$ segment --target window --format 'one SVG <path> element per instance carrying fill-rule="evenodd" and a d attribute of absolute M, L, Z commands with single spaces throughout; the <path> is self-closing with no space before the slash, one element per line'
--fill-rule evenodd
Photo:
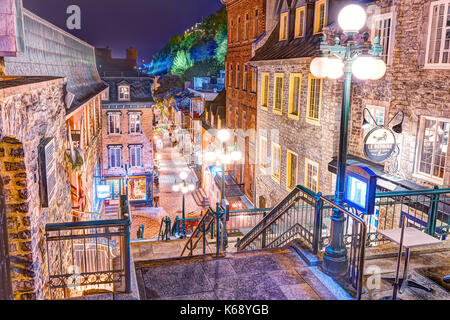
<path fill-rule="evenodd" d="M 237 65 L 236 72 L 235 87 L 237 89 L 239 89 L 240 79 L 240 69 L 239 65 Z"/>
<path fill-rule="evenodd" d="M 390 56 L 392 39 L 393 21 L 393 16 L 392 12 L 380 15 L 375 15 L 372 19 L 372 29 L 371 33 L 372 37 L 372 44 L 376 36 L 380 37 L 381 42 L 380 42 L 383 47 L 383 51 L 381 54 L 381 56 L 387 65 L 390 63 Z"/>
<path fill-rule="evenodd" d="M 289 150 L 287 152 L 287 188 L 291 190 L 295 188 L 297 186 L 298 176 L 298 154 L 295 153 Z"/>
<path fill-rule="evenodd" d="M 305 26 L 305 6 L 303 6 L 301 7 L 296 9 L 295 26 L 295 38 L 299 38 L 304 36 Z"/>
<path fill-rule="evenodd" d="M 233 71 L 233 67 L 230 63 L 230 68 L 228 78 L 228 86 L 231 87 L 232 87 Z"/>
<path fill-rule="evenodd" d="M 367 111 L 364 112 L 365 119 L 369 122 L 370 126 L 369 128 L 365 129 L 364 130 L 364 136 L 366 136 L 374 127 L 379 126 L 383 126 L 385 122 L 385 116 L 386 110 L 385 112 L 385 107 L 371 105 L 367 105 L 366 107 L 370 112 L 374 119 L 367 113 Z"/>
<path fill-rule="evenodd" d="M 230 26 L 229 30 L 231 30 L 230 35 L 228 38 L 229 38 L 229 42 L 231 43 L 233 42 L 232 35 L 232 30 L 234 29 L 234 25 L 233 20 L 230 20 Z"/>
<path fill-rule="evenodd" d="M 302 77 L 300 73 L 292 73 L 290 76 L 289 99 L 288 117 L 295 119 L 299 119 L 300 97 L 301 99 L 301 77 Z"/>
<path fill-rule="evenodd" d="M 142 167 L 142 146 L 140 145 L 134 145 L 136 146 L 131 146 L 129 147 L 130 153 L 130 166 L 133 167 Z"/>
<path fill-rule="evenodd" d="M 269 73 L 264 73 L 262 74 L 261 89 L 261 107 L 268 109 L 269 88 Z"/>
<path fill-rule="evenodd" d="M 243 90 L 246 91 L 247 91 L 247 87 L 248 75 L 248 66 L 245 66 L 244 69 L 243 85 Z"/>
<path fill-rule="evenodd" d="M 276 144 L 277 143 L 272 142 L 272 152 L 271 167 L 272 177 L 276 182 L 280 183 L 281 181 L 281 149 L 280 145 Z"/>
<path fill-rule="evenodd" d="M 121 134 L 121 115 L 119 112 L 116 112 L 112 113 L 108 113 L 108 134 Z"/>
<path fill-rule="evenodd" d="M 255 12 L 253 24 L 253 38 L 256 38 L 258 35 L 258 15 L 259 13 L 257 8 L 255 11 Z"/>
<path fill-rule="evenodd" d="M 109 150 L 109 167 L 112 168 L 121 168 L 121 151 L 122 151 L 121 147 L 110 147 Z"/>
<path fill-rule="evenodd" d="M 420 122 L 419 147 L 418 161 L 417 168 L 417 172 L 430 178 L 433 178 L 441 180 L 443 179 L 446 165 L 448 144 L 449 144 L 450 123 L 450 119 L 443 119 L 427 117 L 423 117 Z"/>
<path fill-rule="evenodd" d="M 241 20 L 239 16 L 237 20 L 236 33 L 236 42 L 239 42 L 240 40 L 240 28 Z"/>
<path fill-rule="evenodd" d="M 245 16 L 244 36 L 244 40 L 248 40 L 249 36 L 249 28 L 250 22 L 249 15 L 248 12 Z"/>
<path fill-rule="evenodd" d="M 315 77 L 310 74 L 308 81 L 307 114 L 306 119 L 313 123 L 317 124 L 320 120 L 321 96 L 322 98 L 322 81 L 324 80 Z"/>
<path fill-rule="evenodd" d="M 288 21 L 289 13 L 287 12 L 283 13 L 282 13 L 280 17 L 280 31 L 279 40 L 287 40 L 288 36 Z"/>
<path fill-rule="evenodd" d="M 251 91 L 252 93 L 256 93 L 257 89 L 257 69 L 258 68 L 254 67 L 252 69 L 252 87 Z"/>
<path fill-rule="evenodd" d="M 428 34 L 428 42 L 425 66 L 440 67 L 450 68 L 450 9 L 449 11 L 450 4 L 450 0 L 434 1 L 430 6 Z"/>
<path fill-rule="evenodd" d="M 316 192 L 317 194 L 319 187 L 319 164 L 316 162 L 312 160 L 305 158 L 305 186 L 312 191 Z"/>
<path fill-rule="evenodd" d="M 267 143 L 267 138 L 262 136 L 259 136 L 259 166 L 263 172 L 267 173 L 267 170 L 269 166 L 269 146 Z"/>
<path fill-rule="evenodd" d="M 132 134 L 140 134 L 142 129 L 141 124 L 141 114 L 139 113 L 130 113 L 129 116 L 129 133 Z"/>
<path fill-rule="evenodd" d="M 128 86 L 119 86 L 119 100 L 129 100 L 130 98 L 130 87 Z"/>
<path fill-rule="evenodd" d="M 273 108 L 273 112 L 281 114 L 282 113 L 283 93 L 283 82 L 284 74 L 280 73 L 276 73 L 274 77 L 274 95 Z"/>
<path fill-rule="evenodd" d="M 326 26 L 326 0 L 320 0 L 315 3 L 315 9 L 314 28 L 314 32 L 315 34 L 320 33 L 322 33 L 323 28 Z"/>

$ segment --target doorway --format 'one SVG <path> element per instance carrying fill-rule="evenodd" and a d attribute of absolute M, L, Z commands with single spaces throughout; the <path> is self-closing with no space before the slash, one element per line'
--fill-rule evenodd
<path fill-rule="evenodd" d="M 12 300 L 12 290 L 10 272 L 10 266 L 8 248 L 7 221 L 6 220 L 6 209 L 5 202 L 6 204 L 5 195 L 3 189 L 3 183 L 0 177 L 0 300 Z"/>

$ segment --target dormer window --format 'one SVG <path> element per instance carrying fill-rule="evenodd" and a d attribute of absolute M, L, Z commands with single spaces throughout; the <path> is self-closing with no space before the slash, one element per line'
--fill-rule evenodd
<path fill-rule="evenodd" d="M 126 101 L 130 100 L 130 87 L 128 86 L 123 85 L 118 87 L 119 95 L 119 100 L 124 101 Z"/>
<path fill-rule="evenodd" d="M 295 24 L 295 38 L 299 38 L 304 36 L 305 26 L 305 14 L 306 10 L 304 9 L 307 7 L 303 6 L 296 9 Z"/>
<path fill-rule="evenodd" d="M 314 28 L 314 32 L 315 34 L 322 33 L 323 29 L 326 25 L 326 0 L 320 0 L 315 3 L 315 11 Z"/>
<path fill-rule="evenodd" d="M 289 39 L 288 38 L 288 12 L 287 12 L 280 14 L 280 32 L 279 39 L 280 41 Z"/>

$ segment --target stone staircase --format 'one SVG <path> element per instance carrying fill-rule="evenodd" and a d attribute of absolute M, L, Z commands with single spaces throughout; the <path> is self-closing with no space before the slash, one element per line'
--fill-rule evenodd
<path fill-rule="evenodd" d="M 305 265 L 291 248 L 279 248 L 275 249 L 235 253 L 229 253 L 218 258 L 211 254 L 205 256 L 179 257 L 147 261 L 136 259 L 136 273 L 140 296 L 142 300 L 260 300 L 334 300 L 338 298 L 329 284 L 325 285 L 312 268 Z"/>
<path fill-rule="evenodd" d="M 194 199 L 194 200 L 199 207 L 208 207 L 210 206 L 210 202 L 205 192 L 202 188 L 197 188 L 193 193 L 192 191 L 192 195 Z"/>

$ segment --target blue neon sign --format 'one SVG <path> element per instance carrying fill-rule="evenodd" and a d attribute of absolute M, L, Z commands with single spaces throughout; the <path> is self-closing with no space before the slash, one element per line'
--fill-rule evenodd
<path fill-rule="evenodd" d="M 370 215 L 374 215 L 376 186 L 377 177 L 375 173 L 367 167 L 359 166 L 347 166 L 344 197 L 344 201 L 350 206 L 355 208 L 364 214 Z"/>

